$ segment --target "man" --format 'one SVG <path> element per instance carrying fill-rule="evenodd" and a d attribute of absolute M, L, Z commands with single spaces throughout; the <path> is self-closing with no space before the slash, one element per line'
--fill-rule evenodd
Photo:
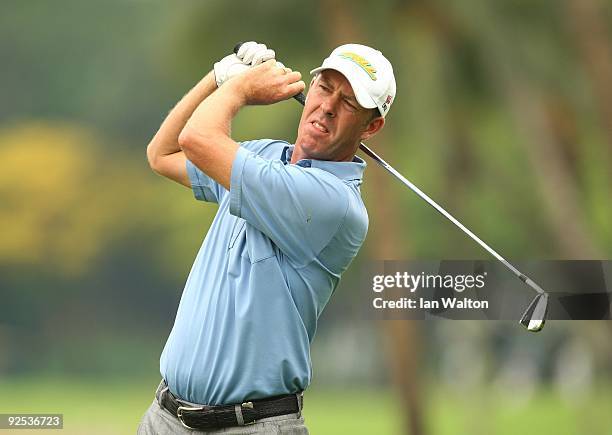
<path fill-rule="evenodd" d="M 274 61 L 274 52 L 264 45 L 251 42 L 215 64 L 215 68 L 186 95 L 170 113 L 147 148 L 147 155 L 153 171 L 191 188 L 197 199 L 216 203 L 220 206 L 188 277 L 173 327 L 161 357 L 160 370 L 163 378 L 151 407 L 146 411 L 138 431 L 143 434 L 198 433 L 308 433 L 301 416 L 302 394 L 311 381 L 310 345 L 316 330 L 317 320 L 340 279 L 365 239 L 368 219 L 359 191 L 365 163 L 355 155 L 360 143 L 379 132 L 395 95 L 395 81 L 390 63 L 380 52 L 362 45 L 350 44 L 338 47 L 313 74 L 294 146 L 279 140 L 255 140 L 238 144 L 231 139 L 230 128 L 233 117 L 244 105 L 271 104 L 287 99 L 306 89 L 300 75 Z"/>

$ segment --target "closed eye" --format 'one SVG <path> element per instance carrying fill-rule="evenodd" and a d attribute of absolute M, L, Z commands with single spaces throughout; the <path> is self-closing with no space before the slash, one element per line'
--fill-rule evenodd
<path fill-rule="evenodd" d="M 352 101 L 352 100 L 345 99 L 344 101 L 349 108 L 354 111 L 358 110 L 357 109 L 357 108 L 353 102 Z"/>

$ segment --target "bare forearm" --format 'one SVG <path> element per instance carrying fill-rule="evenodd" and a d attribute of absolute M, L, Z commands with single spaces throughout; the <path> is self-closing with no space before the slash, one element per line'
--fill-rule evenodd
<path fill-rule="evenodd" d="M 199 104 L 186 124 L 180 136 L 179 143 L 187 158 L 203 171 L 229 190 L 232 163 L 239 146 L 236 142 L 231 139 L 231 121 L 245 102 L 237 88 L 238 82 L 228 82 L 216 92 Z"/>
<path fill-rule="evenodd" d="M 170 112 L 149 144 L 147 148 L 147 155 L 150 163 L 154 168 L 156 160 L 165 156 L 176 153 L 181 151 L 177 141 L 180 133 L 191 116 L 200 103 L 211 95 L 217 88 L 215 80 L 214 73 L 211 71 L 182 98 Z"/>

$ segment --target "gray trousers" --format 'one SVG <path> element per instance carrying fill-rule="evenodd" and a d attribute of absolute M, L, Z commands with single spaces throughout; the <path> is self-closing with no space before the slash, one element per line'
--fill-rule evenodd
<path fill-rule="evenodd" d="M 138 435 L 171 435 L 175 434 L 186 435 L 224 434 L 231 435 L 260 434 L 273 435 L 308 435 L 308 430 L 304 422 L 304 418 L 299 414 L 289 414 L 261 419 L 253 424 L 242 426 L 226 428 L 213 431 L 205 432 L 189 429 L 183 426 L 177 417 L 161 407 L 158 401 L 159 387 L 155 398 L 145 413 L 138 427 L 137 432 Z"/>

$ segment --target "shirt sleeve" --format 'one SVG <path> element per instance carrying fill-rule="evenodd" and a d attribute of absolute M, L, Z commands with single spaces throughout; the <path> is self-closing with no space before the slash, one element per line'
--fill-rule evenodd
<path fill-rule="evenodd" d="M 187 172 L 190 180 L 193 192 L 196 199 L 202 201 L 216 203 L 220 203 L 223 198 L 227 193 L 227 190 L 221 185 L 207 175 L 188 159 L 187 158 L 186 165 Z M 262 139 L 258 140 L 254 140 L 241 142 L 240 146 L 255 152 L 259 151 L 262 147 L 271 143 L 272 141 L 268 139 Z"/>
<path fill-rule="evenodd" d="M 189 160 L 186 160 L 186 167 L 189 178 L 194 195 L 197 200 L 215 203 L 219 203 L 227 191 L 224 187 L 207 175 L 197 167 Z"/>
<path fill-rule="evenodd" d="M 284 164 L 278 160 L 267 160 L 244 148 L 240 148 L 233 163 L 230 186 L 230 213 L 242 218 L 269 237 L 291 261 L 299 267 L 310 263 L 331 240 L 343 224 L 349 205 L 348 192 L 341 180 L 331 174 L 315 169 L 306 169 L 296 165 Z"/>

